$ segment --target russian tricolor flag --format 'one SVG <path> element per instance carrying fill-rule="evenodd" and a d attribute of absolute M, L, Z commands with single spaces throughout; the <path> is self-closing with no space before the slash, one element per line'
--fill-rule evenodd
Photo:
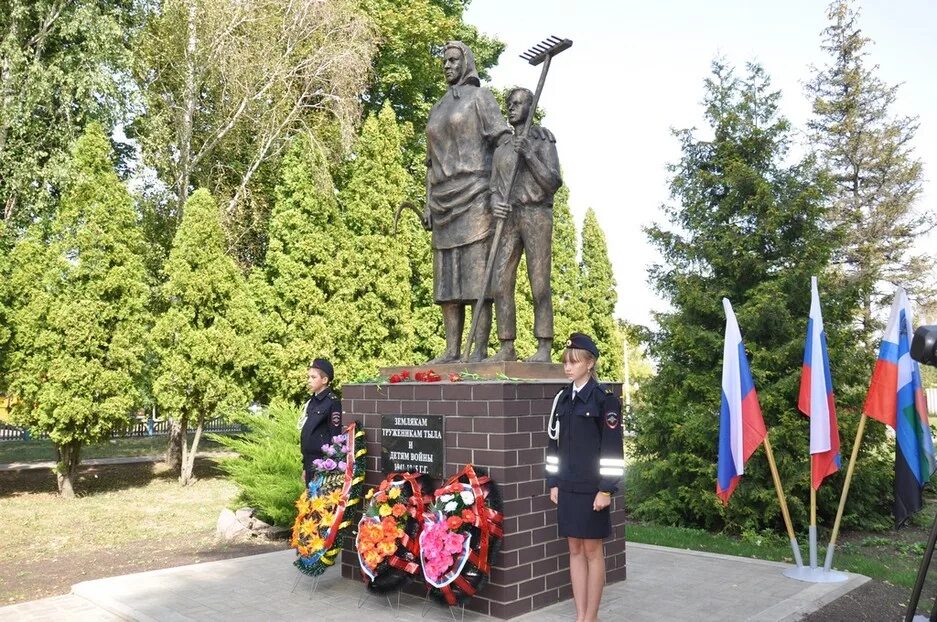
<path fill-rule="evenodd" d="M 921 490 L 935 470 L 934 444 L 931 435 L 918 364 L 910 356 L 910 343 L 913 332 L 910 307 L 905 291 L 899 287 L 896 293 L 867 396 L 864 411 L 867 415 L 893 428 L 896 434 L 895 516 L 897 525 L 901 525 L 908 517 L 922 507 Z"/>
<path fill-rule="evenodd" d="M 744 464 L 766 436 L 766 430 L 736 317 L 729 300 L 724 297 L 723 302 L 726 315 L 719 440 L 716 493 L 726 505 L 744 470 Z"/>
<path fill-rule="evenodd" d="M 810 418 L 810 444 L 812 484 L 814 489 L 818 489 L 824 478 L 834 473 L 841 467 L 840 444 L 828 354 L 826 336 L 824 331 L 817 285 L 817 277 L 811 277 L 811 303 L 802 370 L 798 406 L 799 410 Z"/>

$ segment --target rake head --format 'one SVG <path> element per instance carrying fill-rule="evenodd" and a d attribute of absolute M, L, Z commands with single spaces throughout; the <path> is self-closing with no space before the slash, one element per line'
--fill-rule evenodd
<path fill-rule="evenodd" d="M 520 57 L 535 66 L 541 63 L 548 57 L 552 57 L 571 47 L 573 43 L 570 39 L 561 39 L 555 36 L 552 36 L 519 55 Z"/>

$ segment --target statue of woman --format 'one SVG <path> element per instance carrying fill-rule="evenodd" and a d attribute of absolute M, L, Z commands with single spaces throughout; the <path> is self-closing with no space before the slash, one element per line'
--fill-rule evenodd
<path fill-rule="evenodd" d="M 510 140 L 510 129 L 492 93 L 481 86 L 471 49 L 456 40 L 445 45 L 443 56 L 444 70 L 449 89 L 430 111 L 427 127 L 427 173 L 426 182 L 427 202 L 424 212 L 424 226 L 432 231 L 434 299 L 442 308 L 446 338 L 446 350 L 430 363 L 453 362 L 459 360 L 466 307 L 481 297 L 487 259 L 493 228 L 489 203 L 492 154 L 501 140 Z M 479 361 L 487 356 L 487 347 L 492 321 L 492 296 L 486 291 L 486 299 L 479 320 L 470 361 Z"/>

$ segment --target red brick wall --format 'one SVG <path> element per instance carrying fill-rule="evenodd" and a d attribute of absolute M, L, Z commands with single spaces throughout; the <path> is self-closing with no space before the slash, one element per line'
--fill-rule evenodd
<path fill-rule="evenodd" d="M 553 398 L 563 384 L 555 381 L 522 382 L 464 382 L 456 383 L 349 384 L 342 387 L 342 401 L 346 423 L 356 419 L 364 424 L 368 439 L 368 484 L 377 485 L 383 477 L 380 467 L 380 441 L 381 415 L 444 415 L 446 477 L 456 474 L 467 462 L 485 468 L 500 487 L 504 501 L 504 542 L 492 569 L 489 582 L 467 605 L 468 609 L 496 617 L 506 619 L 571 598 L 568 568 L 568 550 L 565 540 L 557 538 L 556 511 L 547 494 L 543 471 L 546 443 L 546 421 Z M 624 580 L 626 573 L 623 495 L 619 493 L 613 500 L 612 524 L 614 537 L 606 543 L 607 583 Z M 342 574 L 347 578 L 360 579 L 357 559 L 350 547 L 342 553 Z M 423 594 L 426 588 L 412 584 L 408 592 Z M 620 393 L 620 384 L 611 387 Z"/>

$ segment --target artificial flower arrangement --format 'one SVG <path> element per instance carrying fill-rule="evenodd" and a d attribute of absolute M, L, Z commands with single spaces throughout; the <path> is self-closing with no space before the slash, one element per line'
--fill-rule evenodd
<path fill-rule="evenodd" d="M 419 536 L 420 558 L 424 578 L 434 598 L 450 606 L 460 604 L 475 594 L 487 580 L 493 560 L 503 538 L 503 506 L 499 487 L 481 470 L 467 464 L 460 473 L 450 478 L 443 487 L 436 490 L 432 507 L 424 514 L 423 528 Z"/>
<path fill-rule="evenodd" d="M 332 438 L 332 442 L 321 447 L 326 457 L 313 461 L 315 469 L 306 488 L 296 503 L 297 515 L 293 527 L 290 545 L 297 550 L 298 558 L 294 563 L 300 571 L 311 576 L 319 575 L 335 563 L 335 559 L 342 547 L 342 541 L 353 521 L 352 512 L 360 506 L 366 466 L 366 442 L 365 433 L 355 421 L 344 428 L 343 433 Z"/>
<path fill-rule="evenodd" d="M 367 588 L 378 593 L 384 593 L 400 589 L 409 577 L 419 574 L 419 533 L 422 526 L 422 517 L 432 498 L 423 494 L 423 484 L 427 477 L 414 473 L 391 473 L 384 479 L 376 490 L 372 489 L 367 493 L 368 505 L 358 525 L 356 547 L 359 563 Z"/>

